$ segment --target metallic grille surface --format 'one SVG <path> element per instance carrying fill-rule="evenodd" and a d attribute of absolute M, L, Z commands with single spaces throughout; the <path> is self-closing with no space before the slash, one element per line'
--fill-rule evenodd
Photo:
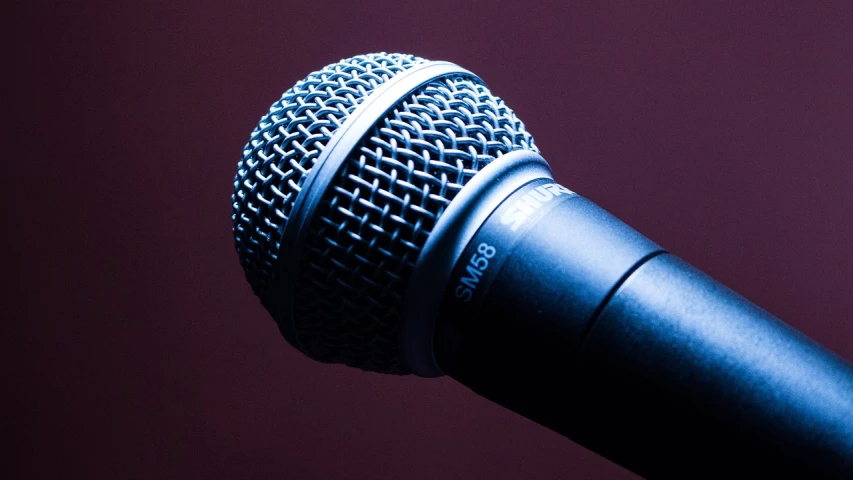
<path fill-rule="evenodd" d="M 539 152 L 522 123 L 506 105 L 475 78 L 457 75 L 432 81 L 398 103 L 372 130 L 350 154 L 332 184 L 328 186 L 320 205 L 310 224 L 310 232 L 298 264 L 294 310 L 295 328 L 304 353 L 319 361 L 345 364 L 366 370 L 395 374 L 409 374 L 398 361 L 397 330 L 399 301 L 419 253 L 442 213 L 460 190 L 479 170 L 501 155 L 520 148 Z"/>
<path fill-rule="evenodd" d="M 273 265 L 278 255 L 281 229 L 287 220 L 294 201 L 307 174 L 327 142 L 348 116 L 375 88 L 399 73 L 427 60 L 415 56 L 400 54 L 375 53 L 348 58 L 312 73 L 284 93 L 280 99 L 271 106 L 252 133 L 237 167 L 232 198 L 232 218 L 235 246 L 248 281 L 263 304 L 267 307 Z"/>

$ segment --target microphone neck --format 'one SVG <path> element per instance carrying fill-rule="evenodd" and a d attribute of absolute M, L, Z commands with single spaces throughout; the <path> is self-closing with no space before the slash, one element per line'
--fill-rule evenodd
<path fill-rule="evenodd" d="M 523 368 L 530 357 L 528 350 L 540 351 L 545 344 L 559 357 L 552 361 L 570 365 L 605 302 L 632 271 L 648 259 L 663 252 L 660 247 L 590 201 L 544 177 L 527 183 L 507 197 L 489 216 L 465 248 L 451 274 L 443 300 L 435 337 L 436 359 L 444 372 L 453 376 L 482 378 L 480 369 L 497 370 L 502 374 Z M 467 340 L 473 344 L 461 344 Z"/>

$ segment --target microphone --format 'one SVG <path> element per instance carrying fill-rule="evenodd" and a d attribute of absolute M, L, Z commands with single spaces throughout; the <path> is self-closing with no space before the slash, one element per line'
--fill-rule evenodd
<path fill-rule="evenodd" d="M 577 193 L 557 183 L 522 121 L 476 75 L 456 65 L 403 54 L 375 53 L 347 58 L 306 76 L 274 103 L 255 128 L 237 166 L 232 203 L 234 243 L 248 282 L 290 344 L 314 360 L 394 375 L 450 376 L 484 397 L 553 430 L 644 477 L 711 477 L 755 475 L 806 478 L 853 478 L 853 365 L 664 249 Z"/>

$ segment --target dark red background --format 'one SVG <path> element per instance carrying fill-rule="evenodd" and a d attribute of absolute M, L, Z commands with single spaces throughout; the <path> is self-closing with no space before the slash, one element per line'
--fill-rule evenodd
<path fill-rule="evenodd" d="M 3 182 L 5 277 L 3 340 L 3 462 L 15 478 L 276 478 L 299 479 L 360 478 L 634 478 L 632 474 L 559 436 L 478 397 L 452 381 L 389 377 L 313 363 L 286 344 L 245 283 L 232 246 L 229 199 L 237 160 L 252 128 L 278 95 L 311 71 L 350 55 L 385 50 L 453 61 L 479 74 L 524 120 L 562 183 L 592 199 L 655 240 L 847 358 L 853 358 L 853 76 L 853 10 L 848 2 L 741 2 L 595 3 L 496 1 L 303 2 L 20 2 L 6 6 L 4 117 L 7 152 Z"/>

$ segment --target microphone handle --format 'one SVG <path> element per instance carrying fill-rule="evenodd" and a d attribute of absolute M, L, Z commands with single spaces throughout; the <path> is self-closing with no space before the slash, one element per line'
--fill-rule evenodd
<path fill-rule="evenodd" d="M 853 478 L 853 366 L 749 301 L 658 246 L 599 207 L 545 178 L 526 184 L 504 200 L 478 230 L 458 261 L 444 297 L 434 339 L 435 358 L 440 369 L 478 394 L 555 431 L 646 478 L 727 478 L 753 474 L 786 478 Z"/>

